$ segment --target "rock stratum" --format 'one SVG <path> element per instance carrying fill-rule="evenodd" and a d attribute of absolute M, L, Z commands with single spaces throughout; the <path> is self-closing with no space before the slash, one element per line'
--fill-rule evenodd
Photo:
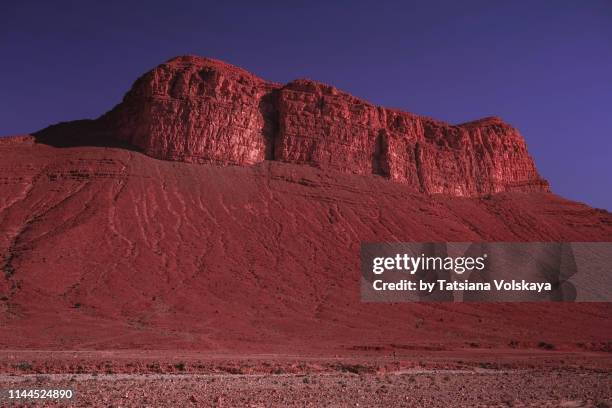
<path fill-rule="evenodd" d="M 296 81 L 284 86 L 274 85 L 221 62 L 190 58 L 172 59 L 139 79 L 120 105 L 100 118 L 56 125 L 32 135 L 0 138 L 0 347 L 11 349 L 191 349 L 238 353 L 387 353 L 391 350 L 443 350 L 461 348 L 537 347 L 542 342 L 563 350 L 610 350 L 612 305 L 605 303 L 579 304 L 382 304 L 360 302 L 359 246 L 361 242 L 430 241 L 612 241 L 612 214 L 552 195 L 538 174 L 517 131 L 493 118 L 456 127 L 405 113 L 378 108 L 329 87 L 309 81 Z"/>
<path fill-rule="evenodd" d="M 248 165 L 270 160 L 329 168 L 353 174 L 376 174 L 408 185 L 423 193 L 440 193 L 461 196 L 478 196 L 507 191 L 548 191 L 548 184 L 538 173 L 519 132 L 498 118 L 492 117 L 456 126 L 421 116 L 373 105 L 330 86 L 310 80 L 297 80 L 284 85 L 267 82 L 241 69 L 216 60 L 188 56 L 175 58 L 157 67 L 139 78 L 120 104 L 100 120 L 101 127 L 108 130 L 112 136 L 142 149 L 146 154 L 159 159 L 201 163 Z"/>

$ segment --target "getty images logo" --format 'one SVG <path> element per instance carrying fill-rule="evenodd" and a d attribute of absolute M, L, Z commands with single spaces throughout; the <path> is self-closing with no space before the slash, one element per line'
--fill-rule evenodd
<path fill-rule="evenodd" d="M 482 256 L 474 257 L 427 256 L 423 253 L 419 256 L 412 256 L 405 253 L 403 254 L 397 254 L 391 257 L 373 257 L 372 272 L 378 276 L 386 271 L 400 271 L 408 273 L 412 275 L 420 271 L 426 272 L 429 271 L 451 271 L 460 275 L 466 272 L 477 271 L 482 271 L 486 267 L 485 262 L 488 255 L 484 253 Z"/>

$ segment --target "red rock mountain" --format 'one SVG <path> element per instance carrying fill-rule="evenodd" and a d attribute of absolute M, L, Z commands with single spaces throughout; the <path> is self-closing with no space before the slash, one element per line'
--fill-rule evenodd
<path fill-rule="evenodd" d="M 165 63 L 141 77 L 119 105 L 99 119 L 54 125 L 31 136 L 0 138 L 0 348 L 191 348 L 238 353 L 251 351 L 332 353 L 399 348 L 447 349 L 461 347 L 533 347 L 543 340 L 559 348 L 608 349 L 612 331 L 610 304 L 377 304 L 360 302 L 359 245 L 366 241 L 612 241 L 612 214 L 555 196 L 538 174 L 517 130 L 493 118 L 456 126 L 397 111 L 376 107 L 328 86 L 302 79 L 283 86 L 269 83 L 230 65 L 202 58 L 180 57 Z"/>
<path fill-rule="evenodd" d="M 518 131 L 497 118 L 489 118 L 456 126 L 413 114 L 375 106 L 330 86 L 309 80 L 295 80 L 283 86 L 265 81 L 243 70 L 219 61 L 196 57 L 179 57 L 157 67 L 140 78 L 118 106 L 102 119 L 115 137 L 141 148 L 146 154 L 159 159 L 204 163 L 249 165 L 269 160 L 311 165 L 357 174 L 375 174 L 407 184 L 418 191 L 429 193 L 442 193 L 460 196 L 477 196 L 506 191 L 548 191 L 548 185 L 539 175 Z"/>

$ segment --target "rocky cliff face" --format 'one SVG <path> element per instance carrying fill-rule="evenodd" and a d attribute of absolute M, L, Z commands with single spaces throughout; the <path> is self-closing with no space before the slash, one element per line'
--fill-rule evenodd
<path fill-rule="evenodd" d="M 279 87 L 263 80 L 241 69 L 219 61 L 193 57 L 179 57 L 159 66 L 138 79 L 120 104 L 102 118 L 104 123 L 113 130 L 114 137 L 143 149 L 146 154 L 160 159 L 204 163 L 231 164 L 245 165 L 257 163 L 270 158 L 273 130 L 266 127 L 274 122 L 265 118 L 272 114 L 271 91 Z"/>
<path fill-rule="evenodd" d="M 186 56 L 168 61 L 139 78 L 120 104 L 100 119 L 116 138 L 142 148 L 146 154 L 160 159 L 202 163 L 249 165 L 267 160 L 304 164 L 358 174 L 376 174 L 408 185 L 423 193 L 441 193 L 459 196 L 479 196 L 505 191 L 548 191 L 548 184 L 539 175 L 518 131 L 497 118 L 489 118 L 456 126 L 417 115 L 376 106 L 327 85 L 308 80 L 295 80 L 283 86 L 265 81 L 243 70 L 216 60 Z"/>

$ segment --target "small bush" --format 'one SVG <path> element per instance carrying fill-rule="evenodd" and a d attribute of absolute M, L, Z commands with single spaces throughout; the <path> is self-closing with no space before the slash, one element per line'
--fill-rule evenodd
<path fill-rule="evenodd" d="M 555 345 L 553 344 L 542 341 L 541 340 L 538 344 L 538 347 L 542 349 L 549 350 L 553 350 L 555 349 Z"/>
<path fill-rule="evenodd" d="M 376 370 L 371 367 L 366 366 L 359 364 L 349 364 L 337 363 L 333 368 L 338 371 L 342 372 L 355 374 L 370 373 Z"/>
<path fill-rule="evenodd" d="M 30 370 L 32 369 L 32 365 L 28 362 L 27 362 L 23 361 L 25 362 L 21 362 L 15 365 L 15 368 L 25 371 Z"/>

